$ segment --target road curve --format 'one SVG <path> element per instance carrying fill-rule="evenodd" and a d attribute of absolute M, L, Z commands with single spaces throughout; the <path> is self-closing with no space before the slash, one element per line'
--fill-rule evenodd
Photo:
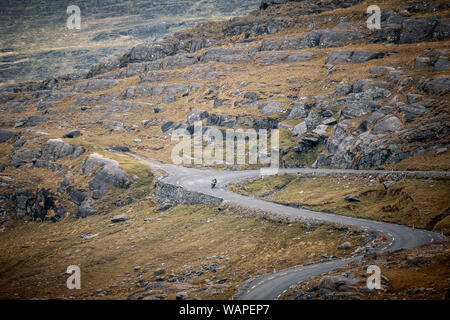
<path fill-rule="evenodd" d="M 377 247 L 377 251 L 391 251 L 399 249 L 408 249 L 434 242 L 445 241 L 447 237 L 437 233 L 396 224 L 345 216 L 290 207 L 237 194 L 232 192 L 226 188 L 228 183 L 257 178 L 261 176 L 261 170 L 251 170 L 235 171 L 187 168 L 169 164 L 160 163 L 148 160 L 140 156 L 133 155 L 134 158 L 154 169 L 161 169 L 167 174 L 161 181 L 180 186 L 186 189 L 217 197 L 237 205 L 260 210 L 293 219 L 303 219 L 326 223 L 340 224 L 372 231 L 387 239 L 383 244 Z M 237 298 L 244 300 L 272 300 L 277 298 L 291 286 L 302 280 L 328 272 L 343 267 L 359 257 L 349 257 L 299 266 L 263 275 L 256 278 L 247 283 Z M 301 168 L 292 168 L 288 169 L 279 169 L 279 173 L 357 173 L 362 174 L 371 173 L 375 174 L 392 172 L 394 171 L 372 170 L 317 169 Z M 439 175 L 450 176 L 450 172 L 426 171 L 395 171 L 395 173 L 422 175 L 426 176 Z M 210 189 L 210 183 L 214 176 L 219 182 L 215 189 Z"/>

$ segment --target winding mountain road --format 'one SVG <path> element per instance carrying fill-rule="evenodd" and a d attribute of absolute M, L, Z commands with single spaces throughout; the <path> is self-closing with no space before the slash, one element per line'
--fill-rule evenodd
<path fill-rule="evenodd" d="M 228 183 L 243 181 L 260 177 L 261 171 L 257 170 L 229 171 L 225 170 L 201 169 L 189 168 L 155 162 L 133 154 L 135 159 L 155 169 L 163 170 L 167 175 L 160 180 L 164 182 L 183 187 L 187 190 L 194 191 L 217 197 L 237 205 L 260 210 L 293 219 L 304 219 L 310 221 L 338 224 L 360 228 L 377 233 L 377 235 L 385 237 L 386 241 L 377 247 L 376 251 L 391 251 L 399 249 L 408 249 L 435 242 L 444 241 L 447 237 L 437 233 L 396 224 L 345 216 L 290 207 L 234 193 L 226 188 Z M 350 262 L 361 258 L 361 255 L 345 258 L 318 262 L 313 264 L 303 265 L 259 276 L 247 283 L 241 293 L 235 298 L 243 300 L 272 300 L 277 298 L 293 285 L 302 280 L 328 272 L 345 266 Z M 393 171 L 371 170 L 316 169 L 302 168 L 292 168 L 288 169 L 279 169 L 279 173 L 357 173 L 362 174 L 371 173 L 375 174 L 392 172 Z M 450 172 L 426 171 L 394 171 L 397 173 L 429 176 L 438 175 L 450 176 Z M 210 189 L 210 182 L 214 176 L 219 181 L 215 189 Z"/>

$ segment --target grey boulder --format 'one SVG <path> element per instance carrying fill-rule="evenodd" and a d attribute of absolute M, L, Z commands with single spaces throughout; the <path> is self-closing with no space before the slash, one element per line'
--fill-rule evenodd
<path fill-rule="evenodd" d="M 329 56 L 327 60 L 326 64 L 333 63 L 347 62 L 356 63 L 362 63 L 370 60 L 377 59 L 384 57 L 385 53 L 381 52 L 369 51 L 358 51 L 338 50 L 334 50 Z"/>
<path fill-rule="evenodd" d="M 74 159 L 80 156 L 85 151 L 83 147 L 79 146 L 74 146 L 64 142 L 62 139 L 50 139 L 45 143 L 42 155 L 42 159 L 52 160 L 54 161 L 60 158 L 71 155 L 71 158 Z"/>
<path fill-rule="evenodd" d="M 438 23 L 437 19 L 429 18 L 418 18 L 414 19 L 407 19 L 403 21 L 399 39 L 399 43 L 403 44 L 404 43 L 412 43 L 421 42 L 432 38 L 434 29 Z"/>
<path fill-rule="evenodd" d="M 18 134 L 18 132 L 10 130 L 0 129 L 0 143 L 6 142 L 7 141 Z"/>
<path fill-rule="evenodd" d="M 375 134 L 386 133 L 396 131 L 402 126 L 402 124 L 401 120 L 394 116 L 392 116 L 388 118 L 377 123 L 372 130 L 372 133 Z"/>
<path fill-rule="evenodd" d="M 290 112 L 287 118 L 287 120 L 290 120 L 299 118 L 303 118 L 307 116 L 307 106 L 305 103 L 299 102 L 295 102 L 294 104 L 293 102 L 293 107 Z"/>
<path fill-rule="evenodd" d="M 387 181 L 386 180 L 383 184 L 383 185 L 385 189 L 388 189 L 394 185 L 395 185 L 396 182 L 391 180 Z"/>
<path fill-rule="evenodd" d="M 112 223 L 116 223 L 121 222 L 128 220 L 128 218 L 127 214 L 122 214 L 114 216 L 111 220 Z"/>
<path fill-rule="evenodd" d="M 279 102 L 273 101 L 274 102 L 262 103 L 258 105 L 258 109 L 262 110 L 262 112 L 266 115 L 272 115 L 278 113 L 280 113 L 286 111 L 286 110 L 281 107 L 285 104 L 283 102 Z"/>
<path fill-rule="evenodd" d="M 167 57 L 175 54 L 176 50 L 175 46 L 171 44 L 159 43 L 153 43 L 149 44 L 142 44 L 132 48 L 128 53 L 121 58 L 121 64 L 127 64 L 131 62 L 137 62 L 152 61 Z"/>
<path fill-rule="evenodd" d="M 417 103 L 412 105 L 402 106 L 399 107 L 399 111 L 405 115 L 406 122 L 411 122 L 417 119 L 418 118 L 423 114 L 428 113 L 428 109 L 424 106 L 421 104 Z"/>
<path fill-rule="evenodd" d="M 352 248 L 352 247 L 351 243 L 347 241 L 347 242 L 342 243 L 338 248 L 338 249 L 343 250 L 344 250 Z"/>
<path fill-rule="evenodd" d="M 200 121 L 206 118 L 208 118 L 209 114 L 208 111 L 204 110 L 194 109 L 190 111 L 187 117 L 187 123 L 192 124 L 197 121 Z"/>
<path fill-rule="evenodd" d="M 80 217 L 84 218 L 88 216 L 90 216 L 96 213 L 97 212 L 91 205 L 91 201 L 90 199 L 86 199 L 86 200 L 82 202 L 78 209 L 77 216 Z"/>
<path fill-rule="evenodd" d="M 446 75 L 442 75 L 432 79 L 421 79 L 418 84 L 418 88 L 423 91 L 429 93 L 436 93 L 443 90 L 447 89 L 447 91 L 450 87 L 450 76 Z"/>
<path fill-rule="evenodd" d="M 450 63 L 447 57 L 441 55 L 435 63 L 433 69 L 433 71 L 441 71 L 446 70 L 450 68 Z"/>
<path fill-rule="evenodd" d="M 354 195 L 347 195 L 345 198 L 346 201 L 353 202 L 360 202 L 360 198 Z"/>
<path fill-rule="evenodd" d="M 89 186 L 91 191 L 93 191 L 93 199 L 99 199 L 109 191 L 110 185 L 119 188 L 128 188 L 130 182 L 124 170 L 120 168 L 118 162 L 109 158 L 105 158 L 95 153 L 89 156 L 85 161 L 82 168 L 83 174 L 93 173 L 93 180 L 90 181 Z M 100 169 L 94 171 L 95 167 Z"/>
<path fill-rule="evenodd" d="M 109 89 L 117 85 L 121 81 L 114 79 L 92 79 L 90 80 L 82 81 L 75 84 L 72 91 L 79 92 L 84 92 L 94 90 L 102 90 Z"/>
<path fill-rule="evenodd" d="M 292 131 L 292 135 L 295 136 L 299 136 L 307 132 L 307 127 L 306 122 L 303 121 L 295 126 Z"/>
<path fill-rule="evenodd" d="M 78 130 L 75 130 L 71 131 L 65 135 L 64 134 L 64 138 L 74 138 L 78 137 L 82 135 L 80 131 Z"/>

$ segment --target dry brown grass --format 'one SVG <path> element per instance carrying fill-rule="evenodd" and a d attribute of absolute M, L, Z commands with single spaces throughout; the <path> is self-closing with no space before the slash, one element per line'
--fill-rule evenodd
<path fill-rule="evenodd" d="M 448 171 L 450 168 L 450 151 L 447 151 L 441 154 L 437 155 L 434 150 L 424 152 L 410 158 L 405 159 L 396 164 L 383 166 L 387 169 L 402 170 L 438 170 Z"/>
<path fill-rule="evenodd" d="M 214 207 L 200 206 L 180 206 L 163 213 L 155 212 L 155 204 L 150 200 L 143 200 L 127 207 L 114 210 L 106 215 L 98 215 L 74 221 L 69 217 L 58 223 L 38 223 L 13 221 L 6 224 L 6 231 L 0 233 L 2 255 L 0 259 L 0 295 L 3 299 L 10 298 L 29 299 L 35 297 L 42 298 L 74 296 L 78 299 L 99 298 L 90 294 L 99 288 L 109 292 L 107 299 L 124 299 L 137 288 L 135 283 L 137 274 L 133 269 L 137 265 L 152 271 L 142 276 L 147 281 L 154 281 L 153 271 L 163 264 L 168 273 L 182 273 L 186 264 L 198 269 L 204 264 L 216 262 L 224 268 L 214 274 L 208 273 L 188 282 L 196 288 L 206 286 L 206 280 L 229 278 L 230 288 L 222 294 L 206 296 L 202 298 L 230 298 L 236 287 L 245 277 L 256 274 L 263 268 L 266 272 L 308 262 L 307 256 L 314 251 L 319 257 L 321 253 L 344 255 L 348 252 L 337 251 L 337 246 L 344 241 L 350 241 L 357 246 L 362 240 L 358 235 L 341 232 L 322 226 L 308 230 L 300 223 L 273 222 L 237 209 L 231 209 L 225 213 L 217 213 Z M 66 267 L 73 264 L 80 265 L 82 273 L 82 289 L 78 291 L 67 290 L 65 284 L 68 276 L 64 274 Z M 112 215 L 127 212 L 130 221 L 109 226 Z M 100 233 L 97 237 L 85 241 L 79 237 L 85 232 Z M 217 259 L 205 260 L 211 255 L 217 255 Z M 150 223 L 143 220 L 148 217 L 153 218 Z M 219 259 L 220 254 L 230 259 Z M 57 243 L 60 238 L 68 239 Z M 130 273 L 130 277 L 125 276 L 126 271 Z"/>
<path fill-rule="evenodd" d="M 424 179 L 406 178 L 397 182 L 393 187 L 385 190 L 381 182 L 387 178 L 363 177 L 348 174 L 339 177 L 327 176 L 307 176 L 291 177 L 287 175 L 279 176 L 274 176 L 245 183 L 239 186 L 233 186 L 232 190 L 246 194 L 251 194 L 266 200 L 279 202 L 287 204 L 299 204 L 316 211 L 328 210 L 340 214 L 398 223 L 432 230 L 448 234 L 448 208 L 450 208 L 450 184 L 448 179 Z M 351 193 L 360 197 L 361 202 L 348 202 L 343 199 Z"/>

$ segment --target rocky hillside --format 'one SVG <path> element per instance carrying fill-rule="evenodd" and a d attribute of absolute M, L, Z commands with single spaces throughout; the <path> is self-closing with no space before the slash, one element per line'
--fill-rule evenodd
<path fill-rule="evenodd" d="M 0 94 L 0 232 L 1 298 L 67 297 L 65 267 L 76 262 L 85 269 L 83 290 L 73 294 L 78 298 L 160 299 L 190 296 L 208 298 L 229 298 L 247 277 L 314 261 L 323 257 L 346 256 L 354 249 L 338 247 L 348 241 L 358 247 L 364 242 L 362 235 L 346 228 L 268 220 L 249 210 L 219 205 L 216 198 L 156 181 L 150 169 L 127 153 L 170 164 L 174 141 L 170 138 L 178 128 L 193 132 L 193 123 L 200 120 L 205 128 L 230 129 L 280 129 L 280 164 L 285 167 L 351 168 L 355 169 L 450 170 L 449 132 L 450 44 L 450 9 L 447 1 L 364 1 L 360 0 L 304 1 L 273 0 L 251 1 L 199 1 L 167 2 L 119 1 L 79 1 L 90 30 L 78 44 L 64 45 L 63 41 L 74 41 L 73 34 L 55 42 L 59 49 L 32 48 L 35 69 L 29 68 L 29 54 L 19 56 L 15 47 L 1 52 L 0 77 L 22 81 L 24 74 L 53 75 L 46 80 L 21 83 Z M 355 177 L 344 174 L 327 177 L 274 176 L 241 186 L 245 193 L 292 205 L 415 226 L 449 233 L 448 179 L 432 178 L 429 172 L 416 180 L 396 173 Z M 0 12 L 8 16 L 34 15 L 39 10 L 46 21 L 37 32 L 54 38 L 46 30 L 66 20 L 37 5 L 22 10 L 30 1 L 17 2 L 17 7 L 4 0 Z M 335 282 L 322 289 L 317 278 L 309 285 L 299 284 L 286 298 L 335 297 L 341 288 Z M 382 9 L 380 30 L 367 29 L 367 6 L 376 4 Z M 436 269 L 419 270 L 419 276 L 438 269 L 438 279 L 448 279 L 448 250 L 444 248 L 444 258 L 436 256 Z M 359 290 L 362 276 L 347 281 L 349 297 L 372 298 Z M 53 57 L 75 56 L 64 70 L 45 55 Z M 393 297 L 412 296 L 392 281 Z M 448 296 L 448 286 L 438 286 L 431 297 Z M 16 36 L 6 31 L 2 47 L 9 48 Z M 0 19 L 1 30 L 12 30 L 11 19 Z M 403 265 L 386 276 L 392 280 L 409 266 Z M 246 168 L 250 165 L 226 164 L 229 169 Z M 66 1 L 52 7 L 57 12 L 66 8 Z M 429 281 L 422 281 L 419 288 L 431 288 Z M 359 275 L 361 266 L 352 266 L 351 272 Z M 382 257 L 382 264 L 391 265 L 390 257 Z M 162 14 L 174 17 L 164 25 Z M 32 221 L 51 221 L 59 223 L 36 223 Z M 405 260 L 401 253 L 394 259 Z"/>
<path fill-rule="evenodd" d="M 166 39 L 137 45 L 121 57 L 92 67 L 88 72 L 57 77 L 45 81 L 19 84 L 13 91 L 1 94 L 1 162 L 3 185 L 10 188 L 9 196 L 3 196 L 3 201 L 13 201 L 4 211 L 21 216 L 29 212 L 41 216 L 53 202 L 48 200 L 43 212 L 36 203 L 48 198 L 50 193 L 63 195 L 76 205 L 73 214 L 84 216 L 102 206 L 109 187 L 126 188 L 133 183 L 115 160 L 108 159 L 108 151 L 131 151 L 169 163 L 172 146 L 170 134 L 179 127 L 192 131 L 193 121 L 202 120 L 205 127 L 224 129 L 235 128 L 280 129 L 281 161 L 282 166 L 304 166 L 350 168 L 449 169 L 448 101 L 449 75 L 449 9 L 446 1 L 395 1 L 389 4 L 378 3 L 382 9 L 381 30 L 369 31 L 366 26 L 368 1 L 262 1 L 259 9 L 244 17 L 222 22 L 209 22 L 175 33 Z M 29 177 L 45 177 L 45 190 L 30 194 L 27 185 L 34 188 L 35 184 Z M 70 183 L 70 173 L 84 181 Z"/>
<path fill-rule="evenodd" d="M 212 20 L 224 20 L 234 16 L 243 15 L 250 11 L 258 8 L 259 0 L 247 0 L 243 1 L 227 0 L 178 1 L 158 0 L 148 1 L 112 0 L 31 1 L 16 0 L 12 1 L 0 1 L 0 28 L 2 35 L 0 42 L 0 89 L 10 89 L 22 81 L 41 80 L 69 73 L 86 71 L 93 65 L 105 60 L 123 55 L 129 48 L 142 42 L 166 38 L 176 31 Z M 81 30 L 69 30 L 66 26 L 68 15 L 66 11 L 69 5 L 76 5 L 80 8 L 81 18 Z"/>

